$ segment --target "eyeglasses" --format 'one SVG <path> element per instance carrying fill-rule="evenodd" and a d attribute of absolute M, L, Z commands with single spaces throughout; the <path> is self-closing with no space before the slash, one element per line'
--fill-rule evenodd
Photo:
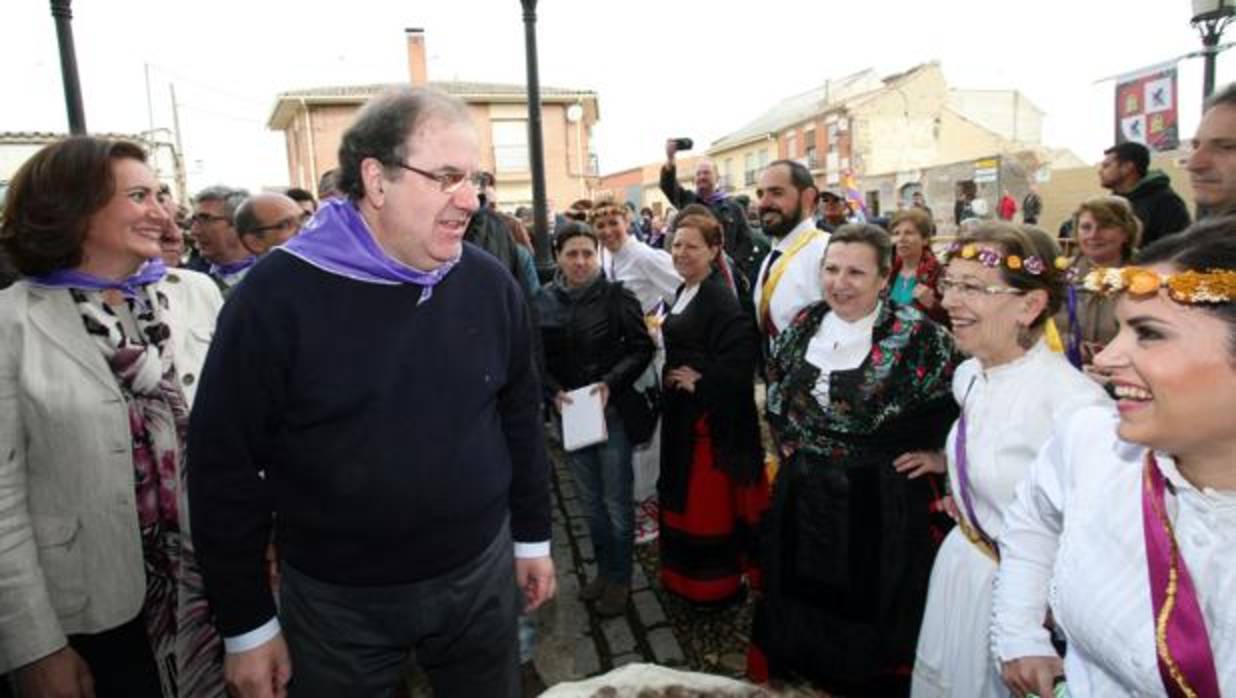
<path fill-rule="evenodd" d="M 299 229 L 303 223 L 307 218 L 305 214 L 300 214 L 302 215 L 286 217 L 275 223 L 270 225 L 257 227 L 250 230 L 252 233 L 263 234 L 269 231 L 290 229 L 294 231 Z"/>
<path fill-rule="evenodd" d="M 191 216 L 189 220 L 190 224 L 195 224 L 206 225 L 213 222 L 220 221 L 230 222 L 229 218 L 225 216 L 218 216 L 200 212 Z"/>
<path fill-rule="evenodd" d="M 1024 295 L 1024 290 L 1013 288 L 1008 286 L 988 285 L 945 278 L 941 278 L 938 283 L 941 295 L 953 291 L 965 299 L 976 299 L 983 296 L 1000 295 Z"/>
<path fill-rule="evenodd" d="M 475 189 L 481 189 L 487 182 L 486 173 L 480 172 L 469 174 L 455 170 L 446 170 L 438 172 L 426 171 L 402 162 L 394 163 L 404 169 L 411 171 L 434 181 L 438 184 L 441 192 L 445 194 L 452 194 L 458 191 L 465 182 L 470 183 Z"/>

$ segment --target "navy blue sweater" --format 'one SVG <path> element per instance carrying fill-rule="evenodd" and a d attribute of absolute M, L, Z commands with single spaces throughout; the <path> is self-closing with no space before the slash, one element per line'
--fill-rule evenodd
<path fill-rule="evenodd" d="M 193 537 L 218 626 L 226 637 L 252 630 L 275 615 L 261 560 L 275 512 L 279 553 L 293 568 L 327 583 L 360 586 L 403 584 L 440 575 L 478 556 L 508 519 L 516 542 L 550 540 L 548 465 L 539 410 L 540 392 L 531 349 L 531 329 L 526 305 L 514 280 L 492 257 L 467 244 L 459 264 L 420 306 L 421 286 L 365 284 L 328 273 L 288 254 L 275 251 L 262 261 L 233 292 L 221 314 L 191 417 L 188 462 Z"/>

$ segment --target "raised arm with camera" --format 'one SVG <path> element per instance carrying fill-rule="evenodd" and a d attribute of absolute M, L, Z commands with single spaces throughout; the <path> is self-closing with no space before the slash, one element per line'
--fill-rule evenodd
<path fill-rule="evenodd" d="M 747 293 L 763 259 L 770 247 L 767 239 L 751 230 L 746 219 L 746 212 L 740 204 L 720 189 L 714 162 L 705 158 L 697 163 L 694 177 L 695 191 L 682 187 L 678 182 L 675 158 L 677 152 L 691 149 L 693 144 L 690 138 L 673 138 L 666 141 L 666 161 L 661 170 L 660 188 L 671 204 L 679 210 L 693 203 L 698 203 L 708 207 L 721 223 L 724 236 L 724 250 L 734 262 L 745 282 L 743 291 Z"/>

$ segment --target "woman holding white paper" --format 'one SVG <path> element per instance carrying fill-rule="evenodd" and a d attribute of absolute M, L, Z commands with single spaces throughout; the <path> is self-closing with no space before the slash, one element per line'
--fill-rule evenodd
<path fill-rule="evenodd" d="M 572 222 L 556 235 L 554 246 L 559 269 L 554 279 L 539 290 L 532 301 L 542 333 L 545 358 L 544 385 L 559 411 L 570 399 L 568 392 L 591 385 L 591 394 L 599 394 L 604 411 L 607 440 L 566 453 L 567 459 L 589 527 L 597 563 L 597 576 L 580 591 L 581 599 L 596 602 L 596 611 L 603 616 L 620 615 L 626 609 L 632 569 L 633 521 L 631 445 L 623 419 L 616 405 L 616 397 L 629 393 L 635 380 L 649 365 L 654 352 L 638 300 L 619 283 L 608 282 L 600 272 L 598 238 L 586 224 Z"/>

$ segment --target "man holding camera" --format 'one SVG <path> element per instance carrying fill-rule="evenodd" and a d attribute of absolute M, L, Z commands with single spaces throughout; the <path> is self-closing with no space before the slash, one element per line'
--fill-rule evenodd
<path fill-rule="evenodd" d="M 717 176 L 714 164 L 706 159 L 700 161 L 696 168 L 694 179 L 695 191 L 685 189 L 678 183 L 676 170 L 675 155 L 680 150 L 691 150 L 692 144 L 691 139 L 680 138 L 666 140 L 666 151 L 667 159 L 661 170 L 660 183 L 661 190 L 673 206 L 679 210 L 690 204 L 697 203 L 707 206 L 721 223 L 724 235 L 724 249 L 733 261 L 745 283 L 744 295 L 748 295 L 763 258 L 768 252 L 770 245 L 763 236 L 753 233 L 748 225 L 745 212 L 739 204 L 717 188 Z"/>

